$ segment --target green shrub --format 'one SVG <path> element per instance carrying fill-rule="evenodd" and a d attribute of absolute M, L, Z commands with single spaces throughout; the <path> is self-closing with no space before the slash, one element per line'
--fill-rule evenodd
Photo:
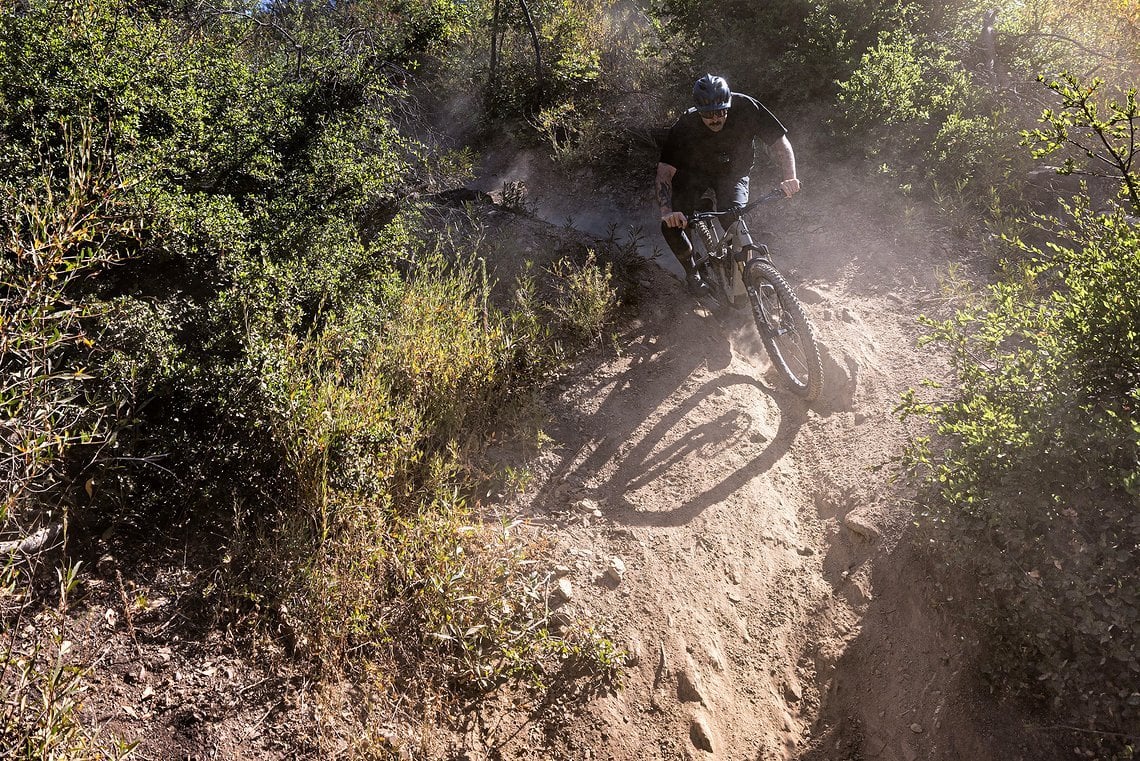
<path fill-rule="evenodd" d="M 1060 100 L 1060 110 L 1046 109 L 1042 116 L 1047 128 L 1023 131 L 1023 143 L 1034 147 L 1033 155 L 1038 159 L 1062 151 L 1065 159 L 1058 171 L 1063 174 L 1078 174 L 1107 178 L 1120 183 L 1120 196 L 1129 206 L 1133 214 L 1140 214 L 1140 173 L 1134 167 L 1139 150 L 1134 137 L 1140 122 L 1140 112 L 1134 87 L 1124 92 L 1120 101 L 1105 98 L 1101 90 L 1104 81 L 1095 79 L 1085 85 L 1075 75 L 1065 74 L 1060 79 L 1049 82 L 1047 86 Z"/>
<path fill-rule="evenodd" d="M 846 81 L 840 82 L 841 130 L 862 145 L 866 156 L 904 184 L 938 185 L 957 189 L 962 195 L 983 198 L 991 188 L 1016 186 L 1019 171 L 1016 130 L 1008 128 L 1012 115 L 985 93 L 946 48 L 927 42 L 902 26 L 882 33 L 877 44 L 864 54 L 858 67 Z"/>
<path fill-rule="evenodd" d="M 1131 15 L 1113 0 L 1076 6 L 1052 1 L 996 7 L 971 0 L 950 3 L 911 2 L 885 9 L 875 25 L 879 37 L 864 48 L 854 47 L 861 57 L 839 81 L 840 114 L 834 125 L 842 139 L 866 155 L 907 188 L 955 188 L 966 199 L 987 198 L 996 188 L 1005 207 L 1022 207 L 1030 157 L 1016 150 L 1015 136 L 1033 123 L 1043 98 L 1030 84 L 1042 72 L 1077 70 L 1104 72 L 1115 87 L 1134 81 L 1122 72 L 1135 71 L 1137 28 Z M 1076 82 L 1053 85 L 1067 108 L 1099 100 L 1093 93 L 1081 96 Z M 983 17 L 991 36 L 983 41 Z M 1086 122 L 1090 114 L 1082 113 L 1078 120 Z"/>
<path fill-rule="evenodd" d="M 81 121 L 99 155 L 82 179 L 110 177 L 108 191 L 80 199 L 93 208 L 113 202 L 115 212 L 89 215 L 81 222 L 98 255 L 118 265 L 91 273 L 70 265 L 66 279 L 51 283 L 61 298 L 83 306 L 85 336 L 98 342 L 84 362 L 83 387 L 91 398 L 112 393 L 130 396 L 120 413 L 133 416 L 134 434 L 119 436 L 107 450 L 93 509 L 114 510 L 114 503 L 161 506 L 167 489 L 201 491 L 202 504 L 215 500 L 214 490 L 264 483 L 254 472 L 271 473 L 257 387 L 256 344 L 309 331 L 322 314 L 375 308 L 375 283 L 401 253 L 398 232 L 387 231 L 415 166 L 423 165 L 415 142 L 400 136 L 389 109 L 391 89 L 380 74 L 395 42 L 378 36 L 363 48 L 342 25 L 352 25 L 334 12 L 303 17 L 286 13 L 256 20 L 241 14 L 207 14 L 193 18 L 136 11 L 117 0 L 84 5 L 38 0 L 19 12 L 0 15 L 0 59 L 9 62 L 0 81 L 0 129 L 11 141 L 0 161 L 6 174 L 7 218 L 40 203 L 33 194 L 45 163 L 58 185 L 67 177 L 69 142 L 59 125 Z M 8 324 L 35 325 L 21 315 Z"/>
<path fill-rule="evenodd" d="M 83 4 L 35 0 L 0 15 L 0 122 L 5 256 L 0 261 L 0 402 L 10 471 L 0 515 L 5 532 L 23 529 L 47 509 L 84 507 L 85 520 L 72 520 L 73 540 L 90 524 L 129 522 L 152 537 L 178 511 L 196 525 L 233 520 L 227 610 L 253 613 L 269 633 L 276 624 L 310 664 L 340 666 L 375 657 L 398 671 L 424 669 L 430 686 L 482 689 L 516 675 L 538 680 L 548 664 L 583 658 L 610 674 L 612 648 L 601 639 L 554 634 L 540 589 L 548 582 L 535 568 L 542 543 L 483 527 L 467 505 L 474 453 L 501 408 L 525 397 L 561 356 L 535 314 L 506 314 L 490 306 L 488 274 L 468 261 L 475 249 L 407 200 L 445 172 L 462 171 L 463 158 L 438 163 L 403 128 L 410 113 L 391 73 L 431 47 L 465 11 L 446 3 L 293 4 L 232 14 L 136 6 L 120 0 Z M 564 71 L 573 88 L 588 88 L 591 59 L 567 57 Z M 571 299 L 609 288 L 584 269 L 572 279 Z M 567 316 L 599 332 L 602 318 L 591 308 L 573 306 Z M 56 690 L 52 711 L 71 712 L 67 690 Z M 384 21 L 366 35 L 358 24 L 368 18 Z M 569 8 L 556 7 L 561 23 L 572 24 Z"/>
<path fill-rule="evenodd" d="M 963 311 L 944 323 L 929 322 L 932 338 L 950 348 L 959 388 L 944 401 L 922 402 L 913 392 L 904 399 L 902 413 L 931 419 L 935 436 L 917 441 L 904 458 L 924 486 L 924 524 L 946 562 L 969 573 L 978 589 L 964 604 L 987 635 L 986 666 L 1000 689 L 1039 699 L 1073 724 L 1125 735 L 1140 722 L 1140 697 L 1134 688 L 1140 668 L 1140 595 L 1136 574 L 1140 557 L 1140 295 L 1134 285 L 1140 275 L 1140 233 L 1121 211 L 1104 216 L 1079 206 L 1072 209 L 1061 239 L 1045 248 L 1027 248 L 1020 280 L 992 287 L 988 306 Z"/>
<path fill-rule="evenodd" d="M 809 2 L 805 0 L 781 0 L 760 5 L 739 0 L 722 1 L 702 0 L 667 0 L 655 10 L 673 58 L 665 64 L 672 73 L 677 102 L 688 108 L 692 79 L 707 71 L 724 75 L 734 90 L 758 97 L 785 118 L 805 106 L 830 99 L 836 93 L 836 82 L 848 78 L 862 53 L 874 40 L 878 30 L 898 13 L 897 6 L 859 2 Z"/>
<path fill-rule="evenodd" d="M 491 114 L 531 114 L 543 105 L 570 102 L 577 97 L 586 96 L 598 81 L 601 71 L 600 60 L 605 8 L 601 2 L 572 3 L 555 0 L 528 0 L 527 3 L 487 3 L 482 6 L 484 15 L 476 20 L 471 32 L 481 38 L 480 51 L 490 49 L 495 9 L 499 14 L 499 38 L 494 69 L 487 63 Z M 538 38 L 531 37 L 531 23 Z"/>
<path fill-rule="evenodd" d="M 508 132 L 523 143 L 548 145 L 555 160 L 574 166 L 629 159 L 628 130 L 644 128 L 645 113 L 656 107 L 645 95 L 661 78 L 658 56 L 654 52 L 657 32 L 637 8 L 610 0 L 567 2 L 560 0 L 527 0 L 526 4 L 482 0 L 467 4 L 459 39 L 441 57 L 431 88 L 446 109 L 457 103 L 482 117 L 479 127 L 487 134 Z"/>
<path fill-rule="evenodd" d="M 566 258 L 555 263 L 552 270 L 557 295 L 549 309 L 559 327 L 558 331 L 568 336 L 574 343 L 585 344 L 600 342 L 607 326 L 613 323 L 618 306 L 618 300 L 612 282 L 613 274 L 611 265 L 597 263 L 595 251 L 590 250 L 583 264 L 577 265 Z"/>

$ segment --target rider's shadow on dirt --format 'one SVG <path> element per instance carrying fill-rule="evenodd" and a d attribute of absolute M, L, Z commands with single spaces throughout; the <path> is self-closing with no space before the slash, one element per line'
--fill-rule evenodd
<path fill-rule="evenodd" d="M 683 525 L 710 506 L 723 501 L 769 469 L 787 452 L 809 408 L 793 394 L 776 389 L 760 380 L 766 361 L 758 338 L 748 345 L 742 317 L 739 325 L 665 301 L 647 308 L 637 339 L 624 344 L 624 367 L 617 373 L 583 367 L 583 377 L 567 386 L 574 393 L 550 399 L 550 438 L 560 443 L 557 462 L 529 503 L 553 514 L 568 508 L 579 494 L 604 502 L 605 517 L 617 525 Z M 740 358 L 757 367 L 733 371 Z M 636 507 L 638 492 L 650 495 L 645 504 Z M 671 481 L 681 481 L 681 488 L 671 489 Z M 691 488 L 699 481 L 699 495 Z"/>
<path fill-rule="evenodd" d="M 620 463 L 613 474 L 599 490 L 608 500 L 607 518 L 618 524 L 666 527 L 687 524 L 707 508 L 724 501 L 769 469 L 787 453 L 804 418 L 805 407 L 800 401 L 773 394 L 772 389 L 749 375 L 730 373 L 709 380 L 641 435 L 634 446 L 620 456 Z M 684 424 L 703 402 L 738 386 L 751 386 L 775 403 L 779 413 L 779 424 L 774 436 L 765 436 L 757 430 L 758 421 L 743 408 L 724 412 L 664 446 L 659 446 L 670 431 Z M 687 469 L 693 476 L 718 477 L 721 471 L 731 467 L 730 471 L 717 482 L 669 509 L 640 509 L 626 496 L 662 478 L 671 469 Z M 742 467 L 732 467 L 735 460 L 721 456 L 727 449 L 755 444 L 758 438 L 764 445 L 760 452 L 746 461 Z"/>

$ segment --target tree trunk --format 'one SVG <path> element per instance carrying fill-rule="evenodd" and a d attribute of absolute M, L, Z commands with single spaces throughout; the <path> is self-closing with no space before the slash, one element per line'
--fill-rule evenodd
<path fill-rule="evenodd" d="M 993 85 L 997 84 L 996 67 L 996 33 L 994 27 L 998 13 L 998 9 L 991 9 L 985 13 L 978 41 L 978 45 L 981 55 L 981 68 L 983 76 Z"/>
<path fill-rule="evenodd" d="M 493 96 L 497 86 L 497 71 L 498 57 L 500 0 L 494 0 L 491 36 L 488 87 L 490 95 Z"/>
<path fill-rule="evenodd" d="M 543 100 L 544 84 L 541 55 L 539 39 L 532 15 L 528 6 L 526 0 L 519 0 L 531 36 L 535 54 L 536 88 L 536 93 L 534 106 L 536 111 Z"/>

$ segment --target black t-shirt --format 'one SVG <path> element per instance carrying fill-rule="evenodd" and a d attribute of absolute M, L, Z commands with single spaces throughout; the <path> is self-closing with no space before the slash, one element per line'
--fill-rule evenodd
<path fill-rule="evenodd" d="M 705 175 L 722 174 L 747 175 L 753 164 L 754 138 L 758 137 L 768 146 L 788 133 L 783 125 L 760 103 L 747 95 L 732 93 L 731 106 L 723 128 L 716 133 L 706 127 L 695 108 L 685 112 L 670 129 L 661 153 L 660 162 L 676 167 L 678 171 Z"/>

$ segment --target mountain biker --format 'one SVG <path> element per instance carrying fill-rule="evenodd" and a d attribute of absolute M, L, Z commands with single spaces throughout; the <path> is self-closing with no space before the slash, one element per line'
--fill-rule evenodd
<path fill-rule="evenodd" d="M 694 210 L 701 196 L 710 188 L 715 192 L 719 212 L 747 204 L 749 179 L 754 157 L 754 139 L 760 137 L 785 178 L 779 186 L 788 197 L 801 190 L 795 167 L 795 157 L 784 126 L 759 102 L 748 95 L 732 92 L 724 77 L 706 74 L 695 82 L 693 90 L 694 107 L 682 114 L 670 129 L 661 152 L 656 174 L 656 197 L 660 206 L 662 234 L 685 271 L 688 290 L 695 295 L 704 295 L 710 290 L 693 264 L 691 242 L 684 231 L 688 220 L 680 209 Z"/>

